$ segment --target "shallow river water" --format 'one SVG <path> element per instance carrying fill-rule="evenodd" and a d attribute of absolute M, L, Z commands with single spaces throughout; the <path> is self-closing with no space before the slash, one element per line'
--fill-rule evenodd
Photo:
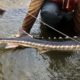
<path fill-rule="evenodd" d="M 78 51 L 69 53 L 63 52 L 56 52 L 52 51 L 44 52 L 42 55 L 41 52 L 35 49 L 31 48 L 25 48 L 23 49 L 10 49 L 6 50 L 4 49 L 0 49 L 0 80 L 80 80 L 80 52 Z M 12 37 L 13 35 L 14 34 L 18 32 L 19 27 L 21 27 L 22 23 L 27 11 L 27 6 L 26 8 L 27 2 L 29 0 L 23 0 L 21 3 L 21 0 L 1 0 L 0 3 L 1 6 L 0 7 L 1 8 L 5 9 L 6 11 L 3 16 L 0 16 L 0 37 Z M 32 30 L 36 30 L 34 26 L 34 29 Z M 15 8 L 14 6 L 15 4 Z M 38 25 L 34 25 L 36 26 Z"/>

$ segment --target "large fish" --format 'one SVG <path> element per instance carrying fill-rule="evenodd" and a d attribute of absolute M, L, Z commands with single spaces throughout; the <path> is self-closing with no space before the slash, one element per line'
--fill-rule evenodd
<path fill-rule="evenodd" d="M 0 38 L 0 43 L 3 44 L 7 44 L 5 47 L 10 44 L 14 45 L 12 44 L 25 47 L 29 47 L 39 49 L 49 50 L 47 51 L 51 50 L 64 51 L 75 51 L 80 50 L 80 42 L 76 41 L 68 40 L 69 39 L 65 40 L 63 40 L 60 36 L 60 39 L 59 40 L 49 41 L 42 39 L 44 40 L 40 39 L 36 39 L 29 37 L 22 37 L 18 38 Z M 10 48 L 9 46 L 8 48 Z"/>

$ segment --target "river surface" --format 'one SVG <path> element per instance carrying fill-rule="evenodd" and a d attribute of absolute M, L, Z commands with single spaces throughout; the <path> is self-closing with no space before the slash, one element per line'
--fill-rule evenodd
<path fill-rule="evenodd" d="M 67 52 L 57 52 L 51 51 L 45 52 L 42 54 L 40 53 L 43 53 L 35 49 L 31 48 L 25 48 L 23 49 L 10 49 L 6 50 L 4 49 L 0 49 L 0 80 L 80 80 L 80 52 L 78 51 L 69 53 Z M 14 34 L 18 32 L 19 27 L 21 27 L 23 20 L 27 12 L 27 6 L 29 1 L 27 0 L 9 0 L 0 0 L 0 8 L 5 9 L 6 11 L 3 16 L 0 16 L 0 37 L 12 37 L 13 35 Z M 40 25 L 38 24 L 39 23 L 35 24 L 33 29 L 32 32 L 38 33 L 40 29 L 36 30 L 38 29 L 35 27 Z"/>

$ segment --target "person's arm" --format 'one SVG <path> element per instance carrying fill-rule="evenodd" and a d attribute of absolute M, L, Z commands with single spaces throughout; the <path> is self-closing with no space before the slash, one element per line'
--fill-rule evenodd
<path fill-rule="evenodd" d="M 40 9 L 41 9 L 42 6 L 44 2 L 44 0 L 32 0 L 30 4 L 28 13 L 30 13 L 28 14 L 26 15 L 25 19 L 24 19 L 22 27 L 24 31 L 25 29 L 26 32 L 30 32 L 30 28 L 31 30 L 33 23 L 34 25 L 35 20 L 36 19 L 31 16 L 32 15 L 35 16 L 36 18 L 38 14 Z M 29 14 L 30 14 L 31 14 L 30 16 Z"/>

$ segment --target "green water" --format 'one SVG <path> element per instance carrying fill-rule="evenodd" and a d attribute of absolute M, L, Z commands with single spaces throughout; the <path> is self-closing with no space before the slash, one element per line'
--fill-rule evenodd
<path fill-rule="evenodd" d="M 78 51 L 72 53 L 68 52 L 70 53 L 62 52 L 52 52 L 54 51 L 44 52 L 42 55 L 38 50 L 30 48 L 25 48 L 23 49 L 11 49 L 7 50 L 3 49 L 0 49 L 0 80 L 80 80 L 80 52 Z M 7 1 L 9 2 L 4 4 L 6 10 L 6 11 L 3 16 L 0 16 L 0 37 L 12 37 L 12 35 L 18 32 L 19 27 L 21 27 L 22 23 L 27 11 L 27 9 L 25 5 L 21 7 L 20 4 L 21 0 L 16 1 L 14 0 L 13 0 L 15 3 L 14 5 L 18 6 L 13 9 L 13 4 L 12 6 L 11 4 L 9 8 L 9 6 L 10 2 L 12 4 L 11 0 L 6 0 Z M 33 30 L 35 30 L 38 31 L 35 28 L 35 26 L 39 25 L 38 23 L 34 26 Z M 2 0 L 4 1 L 6 1 L 4 0 Z M 23 0 L 25 1 L 27 0 Z M 32 31 L 34 32 L 36 31 Z"/>

